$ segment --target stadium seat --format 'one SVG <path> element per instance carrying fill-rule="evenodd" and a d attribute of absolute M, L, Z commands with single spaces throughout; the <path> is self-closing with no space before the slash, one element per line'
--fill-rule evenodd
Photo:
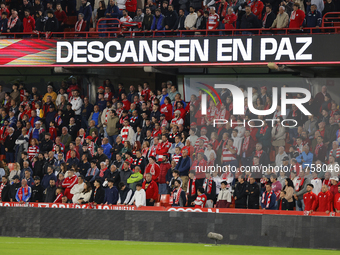
<path fill-rule="evenodd" d="M 99 37 L 99 33 L 92 33 L 88 35 L 91 37 L 99 38 L 97 37 Z M 89 32 L 95 32 L 96 30 L 96 28 L 89 28 Z"/>
<path fill-rule="evenodd" d="M 70 27 L 74 27 L 77 21 L 77 16 L 70 16 L 67 18 L 66 25 L 68 25 Z"/>
<path fill-rule="evenodd" d="M 8 167 L 10 171 L 14 170 L 15 163 L 8 163 Z"/>
<path fill-rule="evenodd" d="M 153 206 L 157 207 L 161 207 L 161 203 L 159 202 L 157 202 L 153 204 L 155 205 Z"/>
<path fill-rule="evenodd" d="M 160 202 L 162 206 L 170 206 L 169 199 L 170 199 L 170 195 L 168 194 L 163 194 L 162 196 L 161 194 Z"/>

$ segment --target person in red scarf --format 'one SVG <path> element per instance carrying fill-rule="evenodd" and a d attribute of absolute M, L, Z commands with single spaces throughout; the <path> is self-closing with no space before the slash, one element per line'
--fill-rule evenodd
<path fill-rule="evenodd" d="M 270 182 L 267 182 L 265 188 L 266 186 L 266 190 L 267 191 L 263 192 L 261 199 L 261 206 L 263 210 L 275 210 L 277 206 L 276 205 L 276 196 L 274 192 L 272 190 L 272 186 Z"/>
<path fill-rule="evenodd" d="M 17 201 L 21 204 L 28 202 L 30 202 L 31 193 L 31 187 L 27 185 L 27 181 L 26 179 L 22 179 L 21 183 L 22 185 L 17 191 L 16 195 L 15 197 Z"/>
<path fill-rule="evenodd" d="M 197 194 L 197 188 L 196 183 L 195 170 L 191 170 L 189 173 L 189 179 L 187 187 L 187 191 L 186 193 L 188 200 L 188 206 L 190 207 L 194 206 L 191 204 L 196 200 Z"/>
<path fill-rule="evenodd" d="M 158 187 L 156 182 L 152 180 L 152 175 L 151 173 L 147 173 L 145 176 L 145 180 L 143 183 L 142 188 L 145 189 L 146 197 L 146 206 L 154 206 L 154 202 L 158 199 Z"/>
<path fill-rule="evenodd" d="M 158 164 L 156 162 L 156 158 L 152 156 L 150 157 L 149 158 L 149 163 L 146 167 L 144 173 L 144 177 L 145 179 L 147 174 L 151 174 L 152 178 L 153 181 L 158 182 L 158 178 L 160 173 L 160 168 Z"/>
<path fill-rule="evenodd" d="M 207 167 L 207 162 L 204 158 L 204 154 L 203 152 L 199 152 L 197 155 L 197 160 L 196 160 L 192 163 L 191 170 L 193 170 L 195 171 L 195 175 L 198 180 L 197 179 L 198 185 L 196 186 L 202 186 L 205 177 L 205 173 L 204 172 Z"/>
<path fill-rule="evenodd" d="M 2 13 L 6 13 L 8 17 L 10 13 L 10 12 L 6 6 L 5 2 L 2 2 L 0 6 L 0 15 L 2 15 Z"/>
<path fill-rule="evenodd" d="M 323 185 L 320 192 L 319 193 L 315 202 L 315 211 L 316 209 L 320 212 L 324 212 L 328 214 L 328 213 L 333 212 L 333 194 L 328 190 L 328 186 L 327 185 Z"/>
<path fill-rule="evenodd" d="M 216 184 L 212 177 L 210 172 L 206 172 L 204 181 L 203 182 L 203 186 L 205 194 L 207 198 L 206 207 L 211 208 L 213 208 L 214 202 L 216 198 Z"/>
<path fill-rule="evenodd" d="M 84 19 L 84 15 L 83 13 L 79 13 L 78 16 L 78 20 L 75 25 L 75 31 L 78 32 L 84 32 L 86 28 L 86 21 Z M 81 35 L 82 34 L 78 35 L 81 36 Z"/>
<path fill-rule="evenodd" d="M 162 161 L 163 154 L 164 155 L 168 155 L 168 151 L 171 147 L 171 143 L 169 142 L 166 134 L 163 134 L 162 137 L 162 141 L 160 142 L 156 148 L 156 153 L 158 161 Z"/>
<path fill-rule="evenodd" d="M 145 101 L 148 101 L 150 97 L 150 93 L 149 84 L 148 82 L 144 82 L 143 85 L 143 89 L 141 93 L 142 96 L 144 96 Z"/>
<path fill-rule="evenodd" d="M 320 160 L 321 162 L 325 162 L 325 161 L 327 154 L 327 147 L 324 145 L 323 140 L 324 140 L 322 136 L 318 136 L 320 137 L 317 137 L 317 144 L 314 151 L 314 161 Z"/>
<path fill-rule="evenodd" d="M 181 183 L 179 180 L 175 180 L 174 183 L 174 189 L 171 193 L 170 199 L 169 201 L 172 205 L 172 207 L 184 207 L 186 204 L 186 196 L 185 192 L 181 187 Z"/>
<path fill-rule="evenodd" d="M 280 210 L 284 210 L 284 211 L 288 210 L 288 202 L 286 198 L 285 199 L 286 193 L 287 192 L 283 190 L 280 192 L 280 196 L 278 202 L 278 208 L 276 209 Z"/>
<path fill-rule="evenodd" d="M 74 170 L 72 167 L 68 172 L 68 176 L 63 180 L 62 187 L 63 188 L 65 189 L 64 194 L 68 199 L 68 200 L 72 200 L 73 194 L 70 193 L 70 192 L 74 185 L 78 183 L 78 177 L 74 174 Z"/>
<path fill-rule="evenodd" d="M 21 28 L 21 23 L 22 23 L 18 16 L 18 12 L 16 11 L 12 11 L 12 14 L 8 20 L 7 27 L 7 31 L 8 33 L 12 33 L 19 32 Z"/>
<path fill-rule="evenodd" d="M 252 155 L 255 149 L 256 144 L 250 134 L 250 130 L 246 130 L 245 133 L 245 137 L 242 144 L 241 149 L 240 155 L 241 157 L 241 161 L 243 166 L 251 166 L 252 164 Z"/>
<path fill-rule="evenodd" d="M 272 144 L 271 143 L 271 127 L 269 127 L 267 122 L 264 119 L 263 121 L 263 125 L 258 131 L 256 135 L 257 141 L 262 144 L 263 150 L 268 153 L 270 148 Z"/>

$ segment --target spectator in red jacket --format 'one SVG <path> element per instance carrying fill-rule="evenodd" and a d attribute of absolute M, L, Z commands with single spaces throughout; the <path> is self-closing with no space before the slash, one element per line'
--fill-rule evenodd
<path fill-rule="evenodd" d="M 236 24 L 237 17 L 234 12 L 232 8 L 230 8 L 232 7 L 228 8 L 228 13 L 225 17 L 222 22 L 223 23 L 225 24 L 225 29 L 234 29 Z"/>
<path fill-rule="evenodd" d="M 143 182 L 142 188 L 145 189 L 146 197 L 146 206 L 154 206 L 154 202 L 158 199 L 158 187 L 156 182 L 152 180 L 152 176 L 151 173 L 147 173 L 145 178 L 147 179 Z"/>
<path fill-rule="evenodd" d="M 264 6 L 263 2 L 259 0 L 255 0 L 250 4 L 249 5 L 251 6 L 251 10 L 254 15 L 260 20 L 262 20 L 262 13 Z"/>
<path fill-rule="evenodd" d="M 146 174 L 151 174 L 152 178 L 155 182 L 158 182 L 158 178 L 160 174 L 160 168 L 156 161 L 155 157 L 151 156 L 150 158 L 149 156 L 149 163 L 146 167 L 144 173 L 144 178 L 146 178 Z"/>
<path fill-rule="evenodd" d="M 160 173 L 158 178 L 159 190 L 159 194 L 168 194 L 168 186 L 166 183 L 166 176 L 168 171 L 171 167 L 171 165 L 168 160 L 168 156 L 167 155 L 163 155 L 162 159 L 162 163 L 159 165 L 160 169 Z"/>
<path fill-rule="evenodd" d="M 338 186 L 338 192 L 334 197 L 333 202 L 334 200 L 334 208 L 336 213 L 340 213 L 340 186 Z"/>
<path fill-rule="evenodd" d="M 327 185 L 323 185 L 320 192 L 319 193 L 315 202 L 315 209 L 318 208 L 318 211 L 321 212 L 326 212 L 327 214 L 333 211 L 333 197 L 332 193 L 328 190 L 328 186 Z"/>
<path fill-rule="evenodd" d="M 208 18 L 207 27 L 208 30 L 213 30 L 217 29 L 217 28 L 219 24 L 219 16 L 215 11 L 215 7 L 210 7 L 210 13 Z"/>
<path fill-rule="evenodd" d="M 35 28 L 35 21 L 33 17 L 31 16 L 30 15 L 30 10 L 25 10 L 24 15 L 25 13 L 25 17 L 23 19 L 23 32 L 32 32 Z"/>
<path fill-rule="evenodd" d="M 312 184 L 307 184 L 307 194 L 306 192 L 303 196 L 303 201 L 305 206 L 304 210 L 310 212 L 310 213 L 314 211 L 316 207 L 316 203 L 317 197 L 312 191 L 314 187 Z"/>
<path fill-rule="evenodd" d="M 137 0 L 127 0 L 125 4 L 126 10 L 128 11 L 128 15 L 133 18 L 135 15 L 137 8 Z"/>
<path fill-rule="evenodd" d="M 329 191 L 331 192 L 334 197 L 338 192 L 339 180 L 339 178 L 335 176 L 332 176 L 334 177 L 330 178 L 330 183 L 331 183 Z"/>
<path fill-rule="evenodd" d="M 290 28 L 302 29 L 303 23 L 305 18 L 305 14 L 301 9 L 300 11 L 300 7 L 299 3 L 294 3 L 293 8 L 293 12 L 291 13 L 289 27 Z"/>
<path fill-rule="evenodd" d="M 64 194 L 69 200 L 72 200 L 73 194 L 70 193 L 70 192 L 74 185 L 78 183 L 78 178 L 74 173 L 74 169 L 72 168 L 68 171 L 68 175 L 64 180 L 62 184 L 62 187 L 65 189 Z"/>
<path fill-rule="evenodd" d="M 59 23 L 59 32 L 63 32 L 65 27 L 65 25 L 67 21 L 67 16 L 64 10 L 63 11 L 61 5 L 59 2 L 56 6 L 56 11 L 54 12 L 55 16 L 57 19 Z"/>

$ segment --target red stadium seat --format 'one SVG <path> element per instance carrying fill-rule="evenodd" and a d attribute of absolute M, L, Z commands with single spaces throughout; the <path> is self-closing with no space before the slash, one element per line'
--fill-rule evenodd
<path fill-rule="evenodd" d="M 67 25 L 71 27 L 74 27 L 77 21 L 77 16 L 69 16 L 66 22 L 66 26 Z"/>
<path fill-rule="evenodd" d="M 163 194 L 162 196 L 161 194 L 160 202 L 162 206 L 170 206 L 169 199 L 170 199 L 170 195 L 168 194 Z"/>
<path fill-rule="evenodd" d="M 156 207 L 161 207 L 161 203 L 159 202 L 155 202 L 154 205 Z"/>

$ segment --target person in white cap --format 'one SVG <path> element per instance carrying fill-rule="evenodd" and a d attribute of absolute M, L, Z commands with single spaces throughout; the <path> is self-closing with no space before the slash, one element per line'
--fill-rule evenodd
<path fill-rule="evenodd" d="M 170 126 L 172 128 L 173 125 L 182 125 L 184 124 L 184 120 L 182 119 L 180 115 L 181 115 L 181 111 L 179 110 L 177 110 L 174 112 L 175 118 L 172 119 Z"/>
<path fill-rule="evenodd" d="M 40 126 L 42 125 L 41 121 L 36 121 L 35 124 L 35 128 L 33 128 L 32 133 L 32 137 L 33 139 L 37 139 L 38 141 L 42 140 L 39 138 L 43 138 L 40 136 L 43 131 L 44 133 L 44 129 Z"/>

